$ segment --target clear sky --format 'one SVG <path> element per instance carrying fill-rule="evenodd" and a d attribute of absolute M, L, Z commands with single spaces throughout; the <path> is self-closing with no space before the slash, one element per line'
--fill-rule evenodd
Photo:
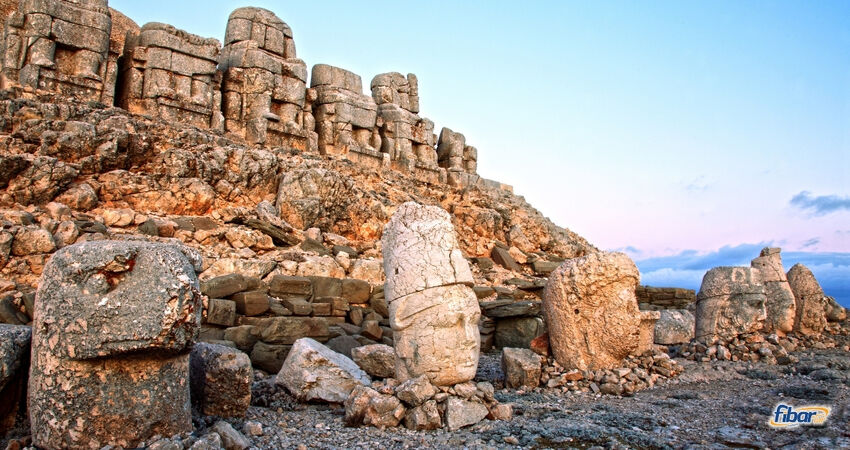
<path fill-rule="evenodd" d="M 238 6 L 261 6 L 273 11 L 292 27 L 299 56 L 310 66 L 326 62 L 361 74 L 366 90 L 373 75 L 389 71 L 418 74 L 422 115 L 462 133 L 479 151 L 479 174 L 510 184 L 556 223 L 578 232 L 602 249 L 624 249 L 638 262 L 645 283 L 697 287 L 709 264 L 747 264 L 764 244 L 783 247 L 785 263 L 807 262 L 830 294 L 850 303 L 850 1 L 589 2 L 443 1 L 420 2 L 284 1 L 163 1 L 111 0 L 109 4 L 139 22 L 162 21 L 202 36 L 223 39 L 227 16 Z"/>

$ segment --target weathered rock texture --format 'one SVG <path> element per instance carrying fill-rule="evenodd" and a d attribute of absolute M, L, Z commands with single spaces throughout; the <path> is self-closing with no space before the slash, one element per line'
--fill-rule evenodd
<path fill-rule="evenodd" d="M 552 273 L 546 285 L 543 297 L 543 310 L 549 330 L 549 338 L 554 357 L 564 368 L 585 370 L 608 369 L 615 367 L 638 347 L 640 316 L 634 292 L 639 280 L 639 273 L 633 262 L 625 254 L 599 252 L 580 258 L 568 260 Z"/>
<path fill-rule="evenodd" d="M 708 271 L 704 277 L 697 298 L 695 318 L 695 338 L 706 343 L 713 343 L 718 340 L 728 340 L 742 334 L 753 333 L 761 330 L 766 318 L 765 305 L 766 301 L 765 288 L 760 271 L 749 267 L 717 267 Z"/>
<path fill-rule="evenodd" d="M 751 261 L 751 266 L 759 271 L 765 286 L 766 302 L 765 301 L 766 319 L 764 323 L 763 331 L 768 334 L 773 333 L 783 336 L 788 332 L 792 331 L 796 314 L 796 305 L 793 293 L 789 284 L 783 267 L 779 248 L 767 247 L 761 250 L 760 256 Z"/>
<path fill-rule="evenodd" d="M 219 128 L 222 122 L 221 111 L 220 76 L 216 73 L 221 43 L 214 39 L 206 39 L 161 23 L 148 23 L 143 26 L 138 34 L 131 34 L 126 41 L 121 66 L 121 82 L 117 94 L 116 104 L 134 113 L 153 115 L 167 121 L 184 123 L 205 128 Z"/>
<path fill-rule="evenodd" d="M 480 348 L 480 337 L 477 326 L 480 314 L 475 293 L 471 290 L 472 276 L 468 264 L 461 254 L 448 213 L 442 209 L 409 202 L 401 205 L 386 226 L 382 239 L 385 272 L 387 276 L 385 294 L 388 301 L 396 358 L 396 378 L 402 381 L 424 374 L 436 385 L 451 385 L 470 380 L 475 376 Z"/>
<path fill-rule="evenodd" d="M 107 445 L 136 446 L 154 434 L 169 436 L 191 430 L 191 410 L 189 400 L 189 350 L 200 323 L 201 296 L 195 270 L 200 268 L 200 256 L 188 249 L 168 245 L 140 242 L 99 241 L 66 247 L 56 253 L 47 264 L 37 293 L 28 396 L 33 443 L 41 447 L 97 448 Z"/>
<path fill-rule="evenodd" d="M 25 397 L 30 358 L 31 328 L 27 326 L 17 325 L 0 324 L 0 396 L 3 400 L 0 404 L 0 437 L 15 425 L 18 414 L 24 412 L 26 403 Z"/>
<path fill-rule="evenodd" d="M 797 263 L 787 272 L 787 278 L 796 302 L 796 314 L 793 328 L 795 332 L 805 335 L 819 334 L 825 329 L 827 320 L 826 311 L 828 302 L 821 287 L 810 270 L 805 265 Z"/>
<path fill-rule="evenodd" d="M 87 101 L 99 101 L 110 105 L 113 100 L 117 70 L 116 61 L 108 58 L 110 41 L 111 17 L 106 0 L 92 0 L 83 2 L 62 0 L 44 1 L 28 1 L 22 0 L 16 12 L 7 18 L 3 46 L 3 67 L 0 85 L 4 88 L 19 85 L 35 90 L 40 89 Z"/>
<path fill-rule="evenodd" d="M 370 154 L 378 154 L 380 147 L 380 136 L 376 128 L 377 114 L 377 106 L 372 98 L 363 94 L 361 77 L 344 69 L 324 64 L 313 65 L 311 77 L 311 87 L 316 93 L 313 108 L 318 136 L 318 149 L 323 154 L 346 154 L 351 151 Z"/>
<path fill-rule="evenodd" d="M 655 342 L 655 326 L 660 317 L 661 313 L 657 311 L 639 311 L 640 319 L 638 344 L 634 352 L 635 355 L 640 355 L 648 351 L 652 350 Z"/>

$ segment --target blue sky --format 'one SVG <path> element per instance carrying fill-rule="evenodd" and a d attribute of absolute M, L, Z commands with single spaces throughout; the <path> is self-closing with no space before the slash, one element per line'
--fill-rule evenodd
<path fill-rule="evenodd" d="M 676 266 L 695 255 L 714 264 L 746 264 L 764 244 L 782 246 L 786 265 L 808 261 L 828 292 L 850 305 L 850 51 L 850 2 L 721 1 L 717 2 L 506 2 L 502 1 L 422 2 L 145 1 L 113 0 L 109 4 L 139 22 L 162 21 L 206 37 L 222 39 L 228 14 L 238 6 L 263 6 L 275 12 L 293 28 L 298 54 L 309 66 L 326 62 L 360 73 L 367 88 L 373 75 L 388 71 L 415 72 L 420 80 L 421 115 L 465 134 L 469 143 L 479 148 L 479 173 L 507 183 L 555 222 L 576 231 L 603 249 L 625 249 L 639 263 L 645 283 L 697 287 L 707 265 Z M 729 248 L 748 254 L 731 257 Z"/>

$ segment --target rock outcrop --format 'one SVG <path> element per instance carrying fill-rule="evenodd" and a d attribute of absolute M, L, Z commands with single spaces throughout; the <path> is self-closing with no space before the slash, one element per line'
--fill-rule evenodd
<path fill-rule="evenodd" d="M 697 298 L 695 318 L 695 339 L 705 343 L 713 343 L 719 340 L 729 340 L 743 334 L 753 333 L 762 329 L 766 316 L 765 302 L 766 303 L 765 287 L 759 270 L 747 267 L 717 267 L 708 271 L 704 277 Z"/>
<path fill-rule="evenodd" d="M 108 444 L 133 448 L 155 434 L 168 436 L 191 430 L 191 414 L 189 388 L 189 351 L 200 323 L 201 295 L 195 271 L 201 268 L 200 256 L 186 247 L 140 242 L 97 241 L 65 247 L 56 253 L 47 264 L 37 293 L 28 395 L 33 443 L 40 447 L 101 447 Z"/>
<path fill-rule="evenodd" d="M 601 252 L 566 261 L 550 275 L 543 294 L 543 310 L 549 331 L 549 339 L 553 354 L 561 366 L 569 369 L 590 370 L 614 368 L 638 347 L 640 318 L 635 292 L 639 279 L 638 270 L 629 257 L 622 253 L 607 253 Z"/>
<path fill-rule="evenodd" d="M 439 208 L 408 202 L 399 207 L 384 229 L 382 241 L 386 279 L 385 294 L 388 301 L 396 358 L 396 378 L 402 381 L 424 374 L 436 385 L 451 385 L 471 380 L 476 372 L 480 347 L 480 337 L 477 326 L 480 315 L 476 296 L 471 288 L 472 276 L 468 264 L 461 254 L 448 213 Z"/>

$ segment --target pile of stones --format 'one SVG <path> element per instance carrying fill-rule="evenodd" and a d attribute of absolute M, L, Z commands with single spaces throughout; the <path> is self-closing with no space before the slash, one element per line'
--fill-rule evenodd
<path fill-rule="evenodd" d="M 536 389 L 555 389 L 565 392 L 591 392 L 599 394 L 628 396 L 680 375 L 684 369 L 663 350 L 655 349 L 638 356 L 629 356 L 622 363 L 621 368 L 590 370 L 566 369 L 560 365 L 556 359 L 539 355 L 528 349 L 504 348 L 502 355 L 502 365 L 505 376 L 505 387 L 525 391 Z"/>

